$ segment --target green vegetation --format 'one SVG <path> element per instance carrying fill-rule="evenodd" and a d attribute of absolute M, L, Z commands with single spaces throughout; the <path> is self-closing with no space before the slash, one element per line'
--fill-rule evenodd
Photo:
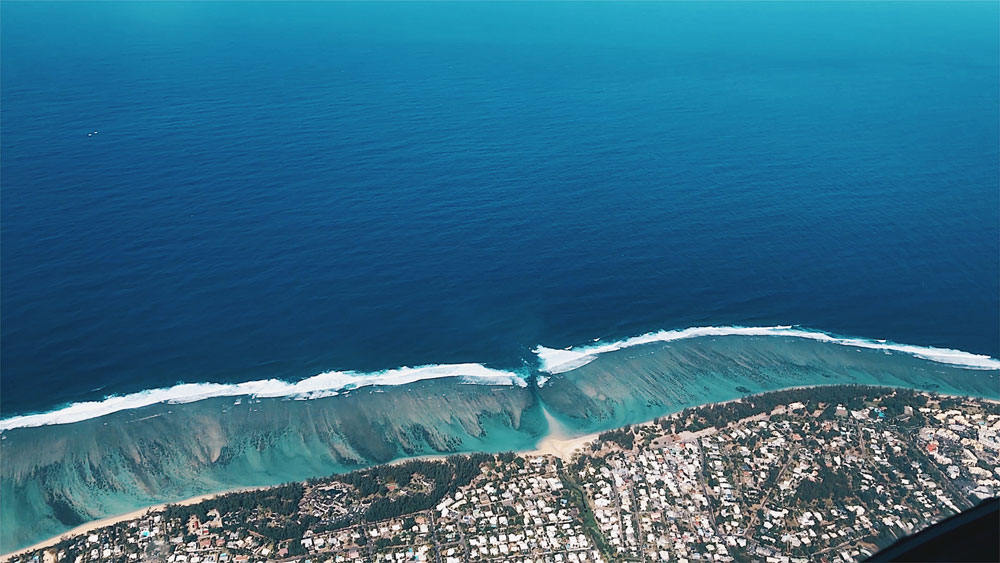
<path fill-rule="evenodd" d="M 843 405 L 849 410 L 861 409 L 869 402 L 877 400 L 887 416 L 902 415 L 905 406 L 924 406 L 927 402 L 927 397 L 916 391 L 908 389 L 892 389 L 883 387 L 862 385 L 839 385 L 789 389 L 756 395 L 725 403 L 688 408 L 673 416 L 660 418 L 656 421 L 662 429 L 675 433 L 683 431 L 697 431 L 713 427 L 722 427 L 729 423 L 754 415 L 771 412 L 776 406 L 799 402 L 812 409 L 822 405 L 826 408 L 822 418 L 832 418 L 836 405 Z"/>
<path fill-rule="evenodd" d="M 506 528 L 507 535 L 547 524 L 545 512 L 558 514 L 560 540 L 571 538 L 572 549 L 598 550 L 606 561 L 637 560 L 641 549 L 668 550 L 696 560 L 710 544 L 720 545 L 725 532 L 751 541 L 728 552 L 738 560 L 753 560 L 776 545 L 776 538 L 792 535 L 804 539 L 807 527 L 835 524 L 843 533 L 794 545 L 784 541 L 781 550 L 803 556 L 861 544 L 872 549 L 891 541 L 901 531 L 883 527 L 886 516 L 921 525 L 978 502 L 977 481 L 989 480 L 997 458 L 991 448 L 961 465 L 962 479 L 943 473 L 964 452 L 965 440 L 996 435 L 987 429 L 996 424 L 995 403 L 875 386 L 829 386 L 772 392 L 727 403 L 693 408 L 651 423 L 602 433 L 595 446 L 565 463 L 559 458 L 521 457 L 513 453 L 457 455 L 437 460 L 415 460 L 265 489 L 230 494 L 189 506 L 170 505 L 163 511 L 166 521 L 115 524 L 100 530 L 100 543 L 118 550 L 101 560 L 164 559 L 170 554 L 215 552 L 263 557 L 264 549 L 280 558 L 306 556 L 321 562 L 334 552 L 370 555 L 432 546 L 420 556 L 453 546 L 464 538 L 478 537 L 476 548 L 493 548 L 488 538 Z M 94 541 L 82 536 L 60 542 L 63 561 L 94 560 Z M 680 438 L 669 434 L 709 427 L 729 427 L 724 431 Z M 534 555 L 562 548 L 535 535 Z M 746 516 L 735 518 L 731 508 L 735 502 Z M 192 516 L 202 523 L 197 529 L 187 527 Z M 441 511 L 433 508 L 449 497 L 453 499 Z M 938 490 L 951 500 L 942 502 Z"/>
<path fill-rule="evenodd" d="M 164 518 L 179 520 L 185 523 L 192 515 L 203 521 L 208 520 L 208 512 L 214 508 L 227 515 L 224 521 L 224 529 L 231 530 L 246 529 L 272 540 L 286 540 L 300 537 L 316 520 L 311 517 L 298 517 L 298 507 L 305 489 L 302 483 L 292 483 L 271 488 L 226 494 L 216 498 L 191 505 L 168 505 L 164 511 Z"/>
<path fill-rule="evenodd" d="M 613 551 L 608 544 L 601 531 L 593 513 L 586 501 L 586 496 L 575 479 L 564 471 L 560 471 L 559 476 L 565 488 L 569 493 L 569 501 L 576 507 L 583 522 L 583 526 L 587 534 L 607 561 L 617 561 Z"/>
<path fill-rule="evenodd" d="M 634 448 L 635 435 L 631 426 L 627 426 L 620 429 L 612 430 L 601 433 L 595 443 L 596 447 L 600 447 L 600 444 L 604 442 L 612 442 L 629 451 Z"/>
<path fill-rule="evenodd" d="M 202 520 L 207 519 L 207 512 L 214 508 L 224 513 L 238 513 L 246 511 L 261 510 L 274 514 L 290 516 L 296 513 L 300 501 L 304 492 L 304 485 L 300 483 L 293 483 L 270 488 L 225 494 L 216 498 L 191 505 L 168 505 L 164 511 L 164 517 L 168 519 L 180 519 L 185 521 L 193 515 Z"/>
<path fill-rule="evenodd" d="M 796 500 L 807 503 L 830 499 L 836 499 L 840 502 L 847 500 L 853 495 L 850 481 L 845 473 L 833 471 L 828 466 L 821 466 L 818 479 L 814 481 L 806 479 L 799 484 L 796 494 Z"/>
<path fill-rule="evenodd" d="M 381 466 L 334 477 L 328 480 L 341 482 L 352 486 L 358 491 L 363 501 L 370 501 L 369 505 L 362 518 L 368 521 L 377 521 L 432 508 L 444 498 L 466 485 L 479 473 L 481 465 L 494 459 L 493 454 L 473 454 L 468 456 L 458 455 L 450 456 L 443 461 L 414 460 L 395 465 Z M 417 474 L 431 484 L 430 491 L 410 494 L 388 496 L 390 482 L 401 488 L 406 488 Z M 513 460 L 513 454 L 500 454 L 501 459 Z M 350 525 L 349 520 L 342 525 Z"/>

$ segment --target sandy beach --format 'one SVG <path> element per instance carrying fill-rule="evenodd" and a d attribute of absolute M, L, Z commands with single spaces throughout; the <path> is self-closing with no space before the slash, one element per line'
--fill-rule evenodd
<path fill-rule="evenodd" d="M 246 487 L 192 497 L 178 502 L 158 504 L 123 514 L 92 521 L 72 529 L 60 535 L 10 553 L 0 555 L 0 561 L 7 561 L 21 554 L 53 546 L 65 538 L 85 534 L 103 527 L 138 518 L 149 512 L 159 512 L 169 505 L 190 505 L 231 493 L 265 489 L 271 487 Z M 597 438 L 596 434 L 567 439 L 551 435 L 542 440 L 534 451 L 521 452 L 525 455 L 554 455 L 566 460 L 570 459 L 573 453 L 587 443 Z M 390 466 L 417 460 L 442 460 L 454 454 L 431 454 L 420 456 L 400 458 L 389 462 Z"/>
<path fill-rule="evenodd" d="M 599 432 L 585 435 L 574 436 L 556 419 L 545 409 L 543 409 L 544 415 L 549 427 L 549 433 L 540 441 L 535 449 L 527 452 L 520 452 L 526 455 L 551 455 L 569 461 L 576 452 L 581 450 L 588 444 L 598 438 Z"/>
<path fill-rule="evenodd" d="M 55 537 L 43 541 L 28 547 L 0 556 L 0 561 L 6 561 L 21 554 L 56 545 L 65 538 L 81 535 L 97 529 L 138 518 L 150 512 L 158 512 L 163 511 L 167 505 L 190 505 L 231 493 L 266 489 L 271 487 L 249 487 L 202 495 L 193 497 L 176 502 L 159 504 L 147 507 L 123 514 L 92 521 L 81 525 Z"/>
<path fill-rule="evenodd" d="M 96 520 L 77 527 L 62 534 L 17 551 L 0 555 L 0 562 L 8 560 L 17 555 L 52 546 L 59 543 L 62 539 L 87 533 L 100 528 L 140 517 L 149 512 L 160 512 L 169 504 L 190 505 L 231 493 L 265 489 L 272 486 L 263 487 L 246 487 L 192 497 L 178 502 L 160 504 L 136 510 L 128 513 Z M 539 441 L 535 449 L 517 453 L 528 456 L 549 455 L 557 457 L 566 462 L 570 461 L 572 457 L 598 438 L 601 433 L 594 433 L 583 435 L 574 435 L 545 409 L 544 414 L 549 426 L 549 433 Z M 450 456 L 464 454 L 430 454 L 419 456 L 398 458 L 387 463 L 393 465 L 415 460 L 442 460 Z M 717 430 L 712 428 L 696 432 L 683 432 L 677 435 L 678 440 L 683 441 L 700 438 Z M 635 427 L 641 427 L 656 424 L 655 419 L 629 425 Z M 824 387 L 820 385 L 803 385 L 786 389 L 802 389 Z M 709 404 L 719 405 L 741 400 L 745 397 L 741 397 Z M 985 401 L 1000 404 L 1000 400 L 979 398 Z M 941 396 L 963 397 L 964 396 L 940 393 Z M 763 415 L 755 415 L 747 418 L 759 418 Z"/>
<path fill-rule="evenodd" d="M 569 461 L 574 454 L 584 449 L 584 447 L 598 438 L 599 434 L 595 433 L 573 438 L 565 438 L 547 437 L 538 443 L 538 447 L 534 450 L 527 452 L 522 452 L 526 455 L 551 455 L 560 458 L 565 461 Z"/>
<path fill-rule="evenodd" d="M 0 555 L 0 561 L 6 561 L 18 555 L 53 546 L 65 538 L 81 535 L 103 527 L 138 518 L 149 512 L 160 512 L 169 504 L 191 505 L 229 493 L 265 489 L 270 487 L 249 487 L 196 496 L 178 502 L 158 504 L 123 514 L 92 521 L 72 529 L 60 535 L 10 553 Z M 570 460 L 573 454 L 598 437 L 597 433 L 574 437 L 569 437 L 564 427 L 547 412 L 545 414 L 550 426 L 550 433 L 538 443 L 536 449 L 520 453 L 524 455 L 553 455 L 566 461 Z M 415 460 L 442 460 L 452 454 L 431 454 L 422 456 L 399 458 L 388 463 L 397 464 Z"/>

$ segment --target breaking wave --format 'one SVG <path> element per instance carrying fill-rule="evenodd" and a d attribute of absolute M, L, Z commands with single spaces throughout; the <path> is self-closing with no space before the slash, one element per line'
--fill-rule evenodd
<path fill-rule="evenodd" d="M 927 360 L 971 369 L 986 370 L 1000 369 L 1000 361 L 989 356 L 950 349 L 900 344 L 879 340 L 836 336 L 823 332 L 788 326 L 754 327 L 728 326 L 716 327 L 709 326 L 654 332 L 610 343 L 603 343 L 568 349 L 556 349 L 539 346 L 533 350 L 540 360 L 540 371 L 552 374 L 567 372 L 587 364 L 601 354 L 650 343 L 667 342 L 709 336 L 778 336 L 808 339 L 851 347 L 874 349 L 905 353 Z"/>
<path fill-rule="evenodd" d="M 423 380 L 454 377 L 462 383 L 527 387 L 527 378 L 515 372 L 495 369 L 476 363 L 464 363 L 400 368 L 373 373 L 330 371 L 295 382 L 274 379 L 258 380 L 239 383 L 185 383 L 123 395 L 112 395 L 101 400 L 75 403 L 43 413 L 20 415 L 0 420 L 0 432 L 17 428 L 74 423 L 118 412 L 161 403 L 188 403 L 218 397 L 286 398 L 304 400 L 335 396 L 348 390 L 370 386 L 399 386 Z M 587 364 L 601 354 L 645 344 L 715 336 L 772 336 L 802 338 L 845 346 L 900 352 L 928 360 L 970 369 L 989 370 L 1000 369 L 1000 360 L 959 350 L 909 345 L 869 339 L 837 336 L 828 333 L 788 326 L 754 327 L 724 326 L 720 327 L 694 327 L 685 329 L 654 332 L 618 341 L 565 349 L 556 349 L 539 346 L 533 350 L 540 360 L 539 371 L 545 374 L 563 373 Z M 540 388 L 548 379 L 549 375 L 537 375 L 536 383 Z"/>
<path fill-rule="evenodd" d="M 367 386 L 397 386 L 424 380 L 451 377 L 459 377 L 462 383 L 526 387 L 527 382 L 516 373 L 489 368 L 475 363 L 430 365 L 409 368 L 405 367 L 369 374 L 353 372 L 327 372 L 295 382 L 289 382 L 276 379 L 259 380 L 233 384 L 205 383 L 180 384 L 167 388 L 152 389 L 125 395 L 107 397 L 102 400 L 75 403 L 49 412 L 17 416 L 0 420 L 0 432 L 17 428 L 73 423 L 122 411 L 162 403 L 188 403 L 215 397 L 239 397 L 312 399 L 334 396 L 344 391 Z"/>

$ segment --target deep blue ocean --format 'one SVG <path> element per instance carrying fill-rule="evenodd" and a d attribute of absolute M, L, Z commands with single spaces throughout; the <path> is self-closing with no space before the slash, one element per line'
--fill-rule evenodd
<path fill-rule="evenodd" d="M 4 3 L 0 4 L 0 364 L 3 416 L 176 383 L 306 377 L 329 369 L 377 370 L 405 365 L 474 362 L 507 369 L 532 366 L 534 345 L 558 347 L 687 326 L 795 324 L 845 334 L 1000 356 L 1000 10 L 999 3 L 533 4 Z"/>

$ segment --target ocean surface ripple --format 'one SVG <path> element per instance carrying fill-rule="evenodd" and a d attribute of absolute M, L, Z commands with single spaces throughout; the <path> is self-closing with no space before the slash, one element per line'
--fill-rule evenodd
<path fill-rule="evenodd" d="M 795 325 L 918 345 L 920 353 L 942 358 L 932 347 L 1000 358 L 1000 41 L 998 3 L 543 4 L 513 3 L 0 3 L 0 107 L 3 203 L 0 207 L 0 412 L 5 419 L 84 404 L 67 421 L 118 404 L 267 390 L 297 396 L 316 373 L 314 392 L 336 392 L 346 374 L 377 374 L 386 367 L 478 364 L 506 379 L 533 364 L 532 346 L 562 348 L 602 337 L 609 341 L 666 327 Z"/>

